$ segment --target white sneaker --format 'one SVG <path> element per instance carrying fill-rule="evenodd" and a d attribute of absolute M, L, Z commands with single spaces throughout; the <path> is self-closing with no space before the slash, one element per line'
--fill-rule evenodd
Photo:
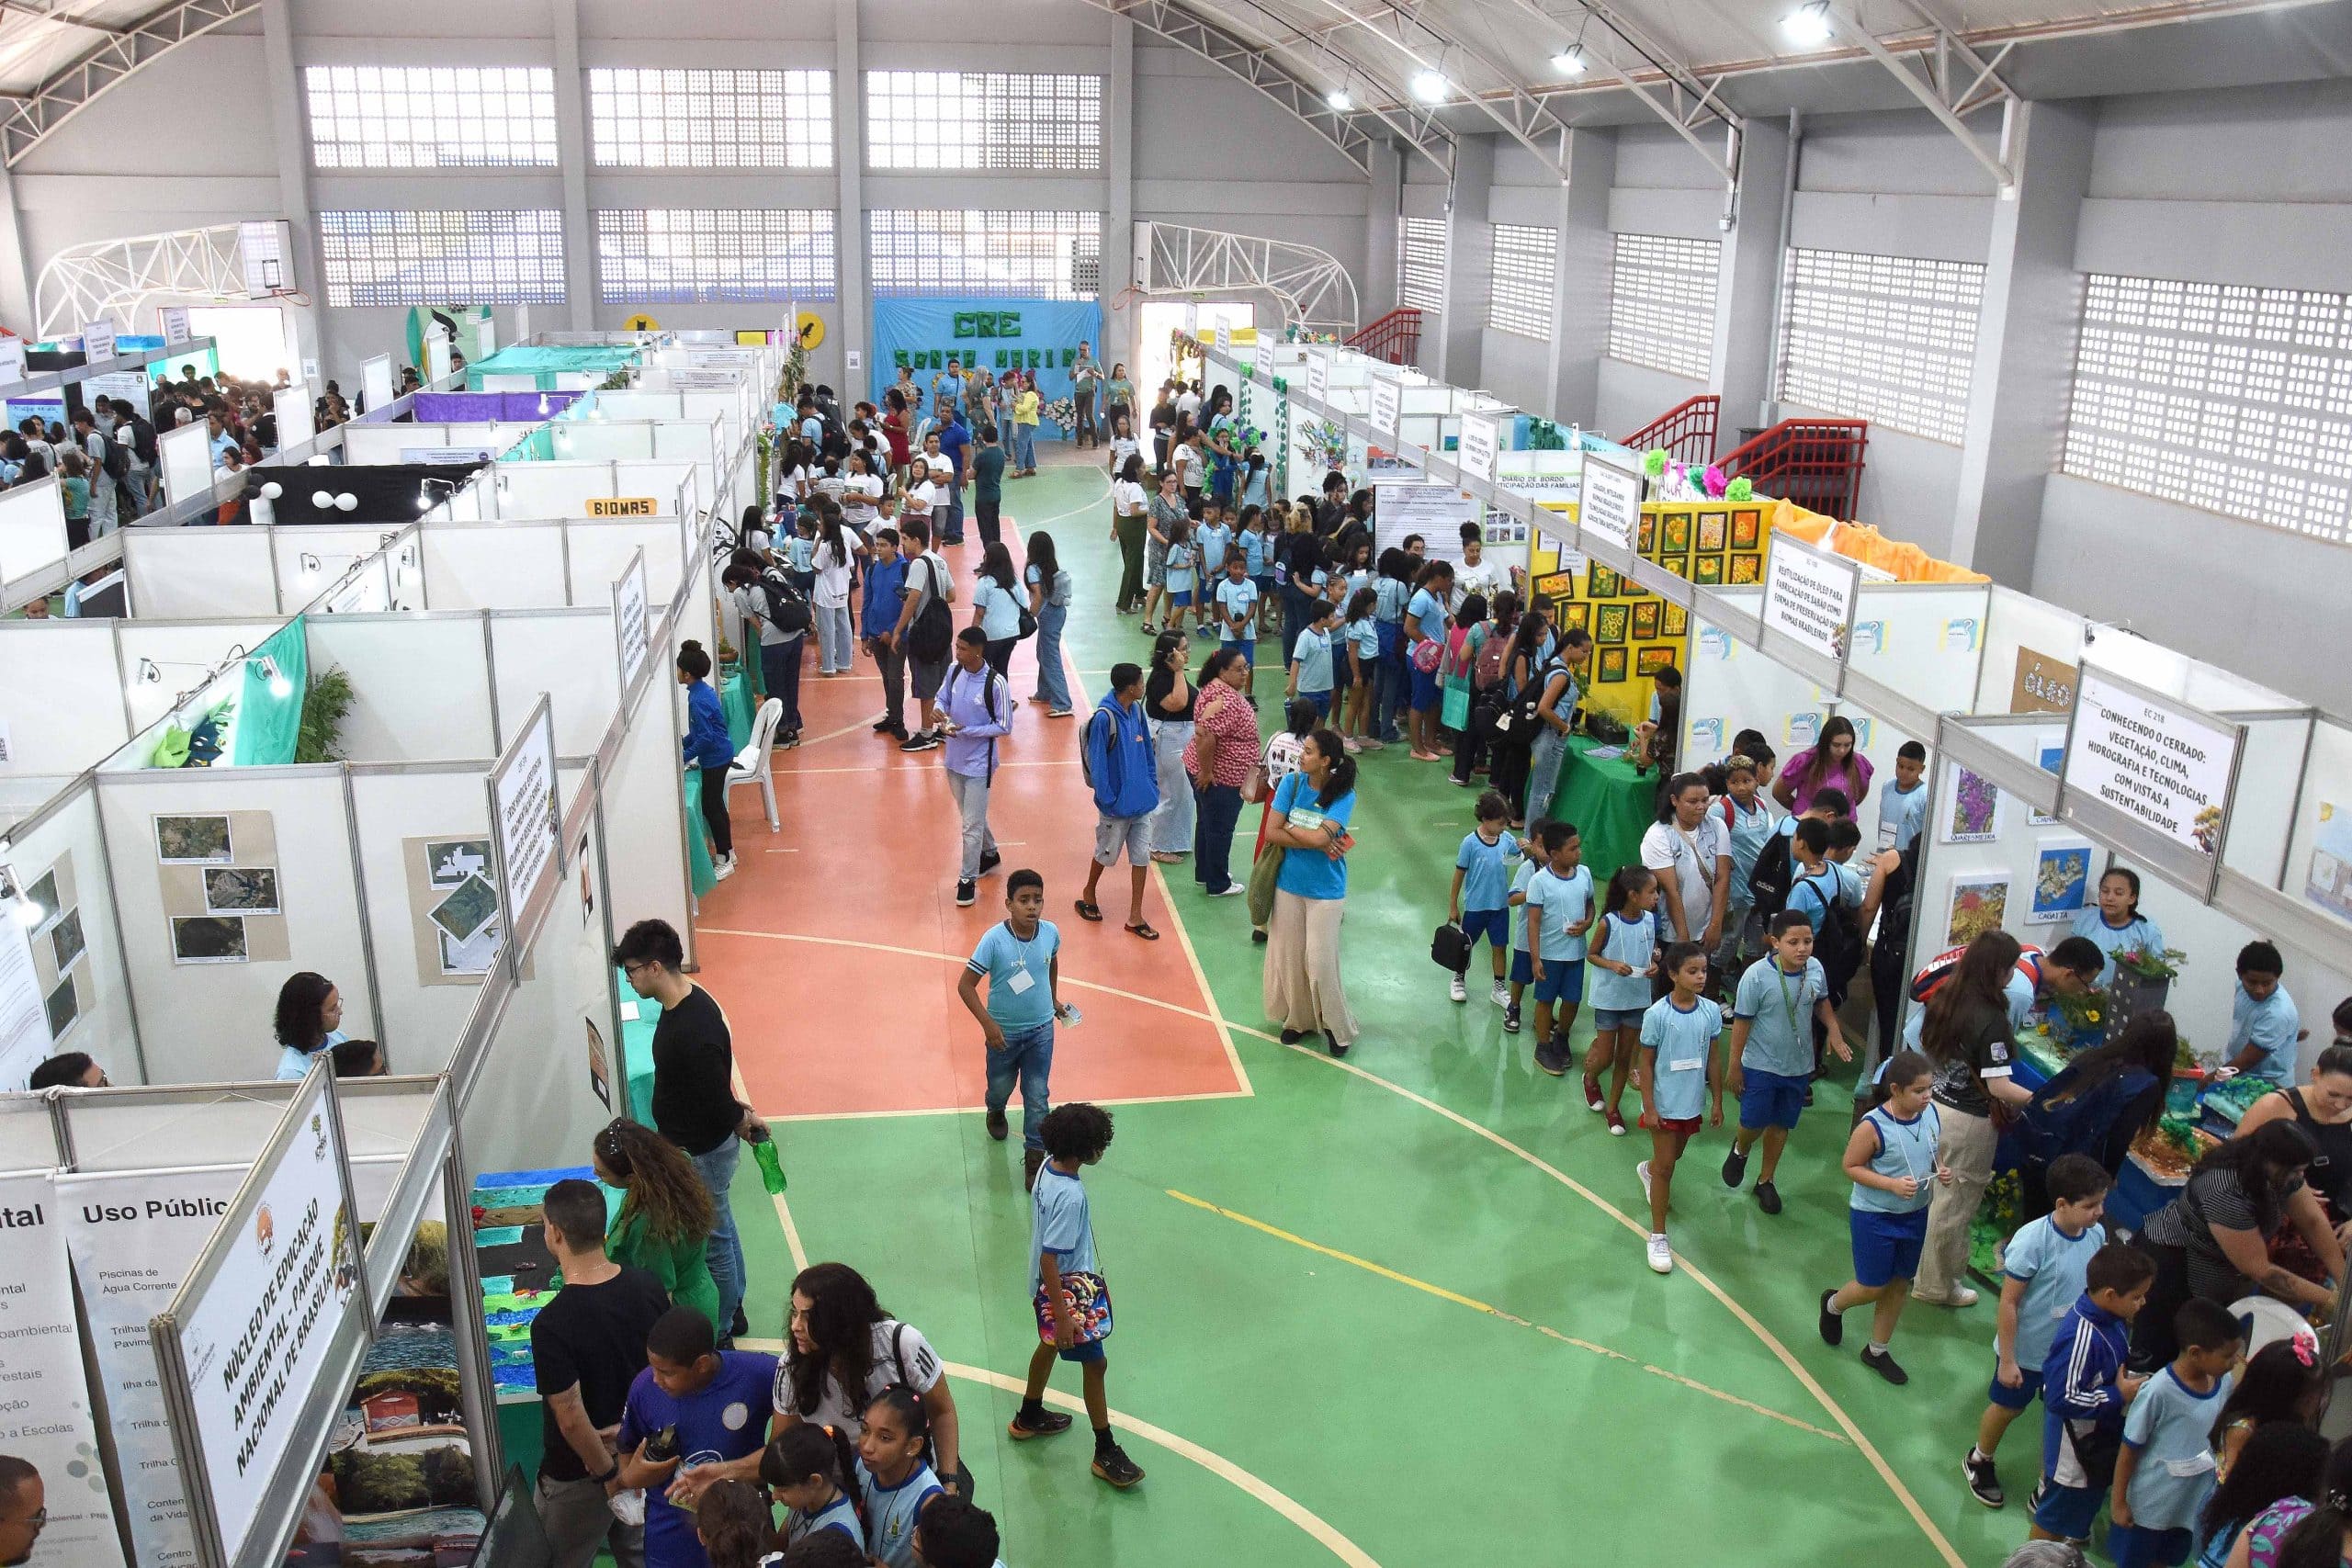
<path fill-rule="evenodd" d="M 1466 1001 L 1467 994 L 1464 976 L 1457 974 L 1451 977 L 1449 988 L 1449 996 L 1453 1002 L 1460 1003 Z"/>
<path fill-rule="evenodd" d="M 1668 1237 L 1662 1234 L 1653 1234 L 1648 1236 L 1646 1246 L 1646 1259 L 1651 1269 L 1660 1275 L 1671 1273 L 1673 1265 L 1671 1250 Z"/>
<path fill-rule="evenodd" d="M 1499 1007 L 1508 1007 L 1510 999 L 1509 987 L 1506 981 L 1500 978 L 1494 980 L 1490 996 L 1493 1004 Z"/>
<path fill-rule="evenodd" d="M 1646 1159 L 1637 1164 L 1635 1173 L 1644 1191 L 1645 1200 L 1650 1196 L 1652 1185 L 1651 1162 Z"/>
<path fill-rule="evenodd" d="M 736 867 L 736 860 L 732 854 L 714 861 L 713 864 L 714 877 L 716 881 L 724 881 L 734 874 Z"/>

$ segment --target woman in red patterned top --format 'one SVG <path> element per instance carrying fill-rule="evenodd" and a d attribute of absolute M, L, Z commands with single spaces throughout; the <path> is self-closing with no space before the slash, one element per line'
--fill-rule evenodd
<path fill-rule="evenodd" d="M 1232 840 L 1242 801 L 1242 788 L 1258 762 L 1259 736 L 1257 716 L 1247 696 L 1251 667 L 1238 649 L 1228 647 L 1213 651 L 1203 668 L 1193 738 L 1186 746 L 1183 761 L 1195 787 L 1198 811 L 1194 850 L 1194 875 L 1212 898 L 1246 893 L 1246 885 L 1233 877 L 1228 867 Z"/>

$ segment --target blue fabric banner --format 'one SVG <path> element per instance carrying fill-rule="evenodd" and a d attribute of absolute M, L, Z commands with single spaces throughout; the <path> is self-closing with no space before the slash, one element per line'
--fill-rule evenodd
<path fill-rule="evenodd" d="M 1040 435 L 1068 434 L 1068 422 L 1053 417 L 1057 403 L 1067 412 L 1073 390 L 1069 364 L 1081 341 L 1092 345 L 1098 364 L 1102 364 L 1102 310 L 1098 302 L 953 296 L 915 298 L 877 298 L 875 302 L 870 398 L 879 406 L 885 390 L 897 383 L 899 365 L 906 364 L 927 397 L 933 396 L 950 355 L 967 368 L 976 363 L 998 378 L 1016 367 L 1036 376 L 1045 406 Z"/>

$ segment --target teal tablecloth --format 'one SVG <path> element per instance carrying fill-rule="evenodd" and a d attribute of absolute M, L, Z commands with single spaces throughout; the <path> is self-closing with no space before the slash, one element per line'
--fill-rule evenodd
<path fill-rule="evenodd" d="M 642 1124 L 651 1125 L 651 1098 L 654 1071 L 652 1040 L 660 1011 L 658 1004 L 636 996 L 625 974 L 616 971 L 616 981 L 624 1011 L 620 1026 L 623 1055 L 628 1075 L 628 1104 L 631 1116 Z M 634 1004 L 639 1015 L 633 1020 L 627 1015 L 627 1010 Z"/>
<path fill-rule="evenodd" d="M 722 679 L 719 691 L 731 744 L 739 753 L 749 744 L 757 702 L 752 681 L 741 667 Z"/>
<path fill-rule="evenodd" d="M 1654 807 L 1657 784 L 1656 770 L 1637 774 L 1632 763 L 1622 758 L 1595 761 L 1587 754 L 1600 743 L 1583 736 L 1570 736 L 1562 760 L 1560 775 L 1552 807 L 1553 815 L 1577 825 L 1582 842 L 1582 863 L 1591 869 L 1596 884 L 1603 884 L 1619 866 L 1639 863 L 1641 838 L 1656 819 Z"/>

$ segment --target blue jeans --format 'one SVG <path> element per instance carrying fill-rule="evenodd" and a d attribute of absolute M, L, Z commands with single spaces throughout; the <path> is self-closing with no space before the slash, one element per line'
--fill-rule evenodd
<path fill-rule="evenodd" d="M 1210 893 L 1222 893 L 1233 884 L 1228 863 L 1241 804 L 1241 791 L 1238 786 L 1211 784 L 1197 792 L 1198 812 L 1194 863 L 1194 877 Z"/>
<path fill-rule="evenodd" d="M 706 1247 L 707 1260 L 719 1296 L 719 1324 L 729 1324 L 744 1298 L 747 1269 L 730 1203 L 731 1186 L 741 1154 L 741 1141 L 731 1134 L 707 1154 L 690 1156 L 714 1202 L 714 1224 Z"/>
<path fill-rule="evenodd" d="M 960 483 L 948 491 L 948 503 L 944 519 L 940 527 L 939 542 L 951 543 L 961 543 L 964 538 L 965 506 Z"/>
<path fill-rule="evenodd" d="M 1547 816 L 1558 784 L 1566 747 L 1566 737 L 1547 724 L 1543 724 L 1532 747 L 1524 820 L 1531 826 Z"/>
<path fill-rule="evenodd" d="M 784 643 L 760 645 L 761 671 L 765 694 L 777 699 L 783 704 L 783 714 L 776 732 L 778 736 L 797 732 L 803 723 L 798 703 L 804 637 L 797 635 Z"/>
<path fill-rule="evenodd" d="M 986 1104 L 1000 1114 L 1006 1109 L 1017 1079 L 1023 1106 L 1023 1133 L 1024 1146 L 1042 1151 L 1041 1125 L 1050 1107 L 1049 1089 L 1055 1028 L 1052 1020 L 1025 1029 L 1006 1027 L 1004 1049 L 986 1052 Z"/>
<path fill-rule="evenodd" d="M 1063 629 L 1068 616 L 1068 606 L 1045 604 L 1035 609 L 1038 676 L 1035 696 L 1051 708 L 1069 708 L 1071 704 L 1061 652 Z"/>
<path fill-rule="evenodd" d="M 850 609 L 845 603 L 838 606 L 817 605 L 812 607 L 820 645 L 820 672 L 848 671 L 853 667 L 854 658 Z"/>
<path fill-rule="evenodd" d="M 1019 468 L 1030 468 L 1035 467 L 1035 440 L 1036 425 L 1015 423 L 1012 427 L 1012 457 L 1014 466 Z"/>
<path fill-rule="evenodd" d="M 1374 671 L 1374 694 L 1367 727 L 1374 739 L 1394 743 L 1401 739 L 1396 722 L 1397 715 L 1404 709 L 1409 688 L 1408 674 L 1396 646 L 1401 642 L 1401 627 L 1396 623 L 1381 623 L 1378 627 L 1380 650 Z"/>

